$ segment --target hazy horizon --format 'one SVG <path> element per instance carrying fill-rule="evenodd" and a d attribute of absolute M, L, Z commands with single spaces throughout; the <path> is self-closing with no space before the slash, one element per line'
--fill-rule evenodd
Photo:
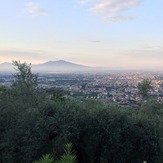
<path fill-rule="evenodd" d="M 18 62 L 22 63 L 24 62 L 28 64 L 31 64 L 32 68 L 32 71 L 39 72 L 65 72 L 63 71 L 68 72 L 89 72 L 124 72 L 122 71 L 127 72 L 125 71 L 132 72 L 153 72 L 163 72 L 163 70 L 161 67 L 145 68 L 138 68 L 140 67 L 135 68 L 131 68 L 115 67 L 90 66 L 78 63 L 72 62 L 67 60 L 63 60 L 47 61 L 40 63 L 36 64 L 28 63 L 25 61 L 21 61 L 19 60 Z M 14 67 L 13 62 L 2 62 L 4 63 L 0 63 L 0 68 L 1 72 L 9 72 L 14 70 Z"/>
<path fill-rule="evenodd" d="M 163 4 L 162 0 L 151 1 L 149 0 L 71 0 L 52 1 L 36 0 L 19 0 L 17 1 L 7 0 L 1 2 L 0 9 L 0 18 L 1 22 L 0 31 L 0 63 L 7 62 L 12 62 L 12 60 L 19 60 L 34 64 L 44 63 L 48 61 L 63 60 L 83 65 L 94 67 L 118 67 L 126 69 L 163 69 L 163 31 L 162 33 L 163 25 L 163 12 L 162 8 Z"/>

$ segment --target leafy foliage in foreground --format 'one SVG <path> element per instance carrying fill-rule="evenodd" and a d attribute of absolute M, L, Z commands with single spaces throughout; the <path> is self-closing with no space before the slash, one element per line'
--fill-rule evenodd
<path fill-rule="evenodd" d="M 69 143 L 65 145 L 65 154 L 62 155 L 60 159 L 61 160 L 56 160 L 55 162 L 51 155 L 47 154 L 48 155 L 44 155 L 42 159 L 38 161 L 34 161 L 33 163 L 76 163 L 76 157 L 72 149 L 72 144 Z"/>
<path fill-rule="evenodd" d="M 0 163 L 20 163 L 24 162 L 29 163 L 40 159 L 44 155 L 48 153 L 54 153 L 56 160 L 59 160 L 61 155 L 64 153 L 64 145 L 71 142 L 75 150 L 76 160 L 80 163 L 133 163 L 141 163 L 145 160 L 150 163 L 163 162 L 163 105 L 155 103 L 147 103 L 141 106 L 140 110 L 129 108 L 123 108 L 116 106 L 103 104 L 95 101 L 88 101 L 82 102 L 77 100 L 56 98 L 50 99 L 47 93 L 38 87 L 37 82 L 37 76 L 31 72 L 31 67 L 25 63 L 21 64 L 16 62 L 15 66 L 20 66 L 18 73 L 15 77 L 15 80 L 11 89 L 3 90 L 0 93 Z"/>
<path fill-rule="evenodd" d="M 38 161 L 34 161 L 33 163 L 53 163 L 54 161 L 52 157 L 48 154 L 47 155 L 43 155 L 43 158 L 42 159 Z"/>
<path fill-rule="evenodd" d="M 61 159 L 55 163 L 76 163 L 76 157 L 72 149 L 72 144 L 69 144 L 69 143 L 65 145 L 65 154 L 61 156 Z"/>

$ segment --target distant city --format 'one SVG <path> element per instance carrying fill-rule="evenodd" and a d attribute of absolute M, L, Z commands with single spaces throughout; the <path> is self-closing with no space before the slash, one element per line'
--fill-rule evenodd
<path fill-rule="evenodd" d="M 73 97 L 81 99 L 88 99 L 99 100 L 106 103 L 115 103 L 119 105 L 128 106 L 133 106 L 138 107 L 141 102 L 141 97 L 138 93 L 138 83 L 142 82 L 144 78 L 152 81 L 153 88 L 150 92 L 150 95 L 155 98 L 156 101 L 162 103 L 163 101 L 163 73 L 145 72 L 106 72 L 85 72 L 77 73 L 71 72 L 73 73 L 39 73 L 39 86 L 47 90 L 54 88 L 61 90 L 65 93 L 65 96 Z M 14 76 L 10 74 L 0 73 L 0 86 L 4 86 L 10 88 L 14 79 Z"/>

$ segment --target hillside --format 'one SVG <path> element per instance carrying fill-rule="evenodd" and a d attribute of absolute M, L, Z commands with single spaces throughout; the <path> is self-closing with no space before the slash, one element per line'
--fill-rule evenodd
<path fill-rule="evenodd" d="M 77 64 L 70 62 L 62 60 L 59 60 L 55 61 L 50 61 L 40 64 L 38 64 L 32 65 L 32 70 L 34 71 L 41 72 L 39 71 L 44 72 L 68 72 L 89 71 L 93 70 L 94 68 L 82 65 Z M 13 66 L 11 63 L 6 62 L 1 64 L 0 65 L 0 71 L 3 72 L 10 71 L 14 71 Z"/>
<path fill-rule="evenodd" d="M 42 64 L 35 65 L 33 66 L 33 70 L 38 71 L 53 72 L 59 71 L 60 72 L 68 72 L 83 71 L 87 71 L 91 70 L 91 67 L 81 65 L 66 61 L 62 60 L 59 60 L 55 61 L 49 61 Z"/>

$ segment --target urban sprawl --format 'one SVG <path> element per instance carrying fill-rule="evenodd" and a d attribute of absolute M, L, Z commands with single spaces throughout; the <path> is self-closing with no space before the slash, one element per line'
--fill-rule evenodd
<path fill-rule="evenodd" d="M 149 93 L 152 98 L 161 103 L 163 102 L 163 73 L 159 73 L 127 72 L 121 73 L 115 72 L 117 73 L 84 73 L 80 74 L 76 73 L 68 74 L 40 74 L 38 78 L 39 86 L 47 90 L 52 89 L 56 89 L 61 90 L 65 92 L 65 96 L 69 96 L 82 99 L 90 99 L 99 100 L 108 103 L 115 103 L 120 105 L 129 106 L 139 106 L 142 100 L 142 98 L 138 92 L 138 84 L 142 82 L 145 78 L 151 80 L 152 88 Z M 12 81 L 14 80 L 14 76 L 12 75 L 0 74 L 0 86 L 4 86 L 10 88 L 12 85 Z"/>

